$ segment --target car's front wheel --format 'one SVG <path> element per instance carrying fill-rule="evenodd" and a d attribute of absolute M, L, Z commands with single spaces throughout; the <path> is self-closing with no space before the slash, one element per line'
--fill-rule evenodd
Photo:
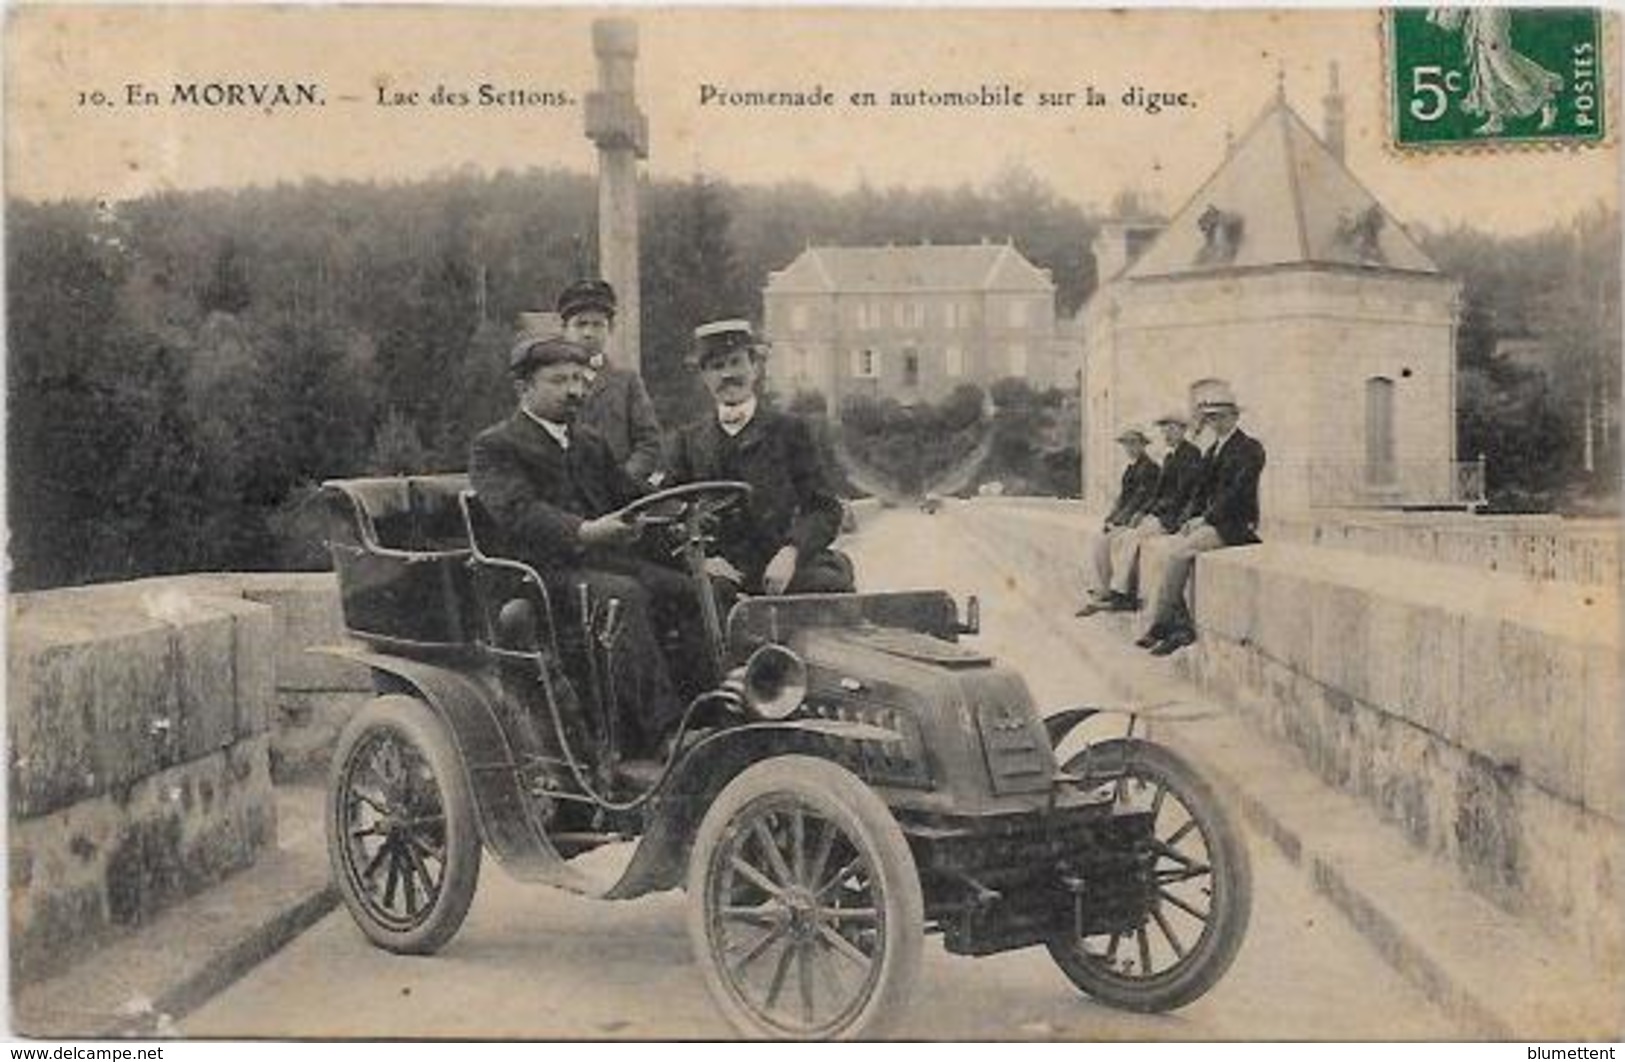
<path fill-rule="evenodd" d="M 374 699 L 349 722 L 335 747 L 327 814 L 328 844 L 334 876 L 345 904 L 363 932 L 376 945 L 395 952 L 429 955 L 455 935 L 468 911 L 477 886 L 481 851 L 470 790 L 446 723 L 426 704 L 410 696 L 388 695 Z"/>
<path fill-rule="evenodd" d="M 1119 810 L 1149 813 L 1152 831 L 1137 854 L 1150 900 L 1145 916 L 1138 926 L 1083 936 L 1073 933 L 1049 942 L 1049 951 L 1073 984 L 1104 1004 L 1137 1012 L 1161 1012 L 1184 1006 L 1207 992 L 1229 968 L 1245 934 L 1251 907 L 1251 873 L 1247 850 L 1209 786 L 1185 761 L 1161 745 L 1128 738 L 1097 743 L 1074 756 L 1063 769 L 1090 784 L 1114 784 Z"/>
<path fill-rule="evenodd" d="M 694 844 L 689 883 L 689 930 L 710 993 L 732 1025 L 746 1037 L 780 1039 L 872 1039 L 881 1036 L 904 1011 L 918 975 L 923 935 L 923 903 L 916 867 L 902 832 L 883 801 L 850 771 L 818 758 L 786 755 L 748 767 L 724 788 L 705 816 Z"/>

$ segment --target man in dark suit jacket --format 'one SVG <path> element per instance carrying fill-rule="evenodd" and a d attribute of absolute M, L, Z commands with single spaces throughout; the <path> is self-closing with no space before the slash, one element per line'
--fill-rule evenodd
<path fill-rule="evenodd" d="M 654 631 L 656 614 L 664 626 L 691 620 L 696 611 L 688 582 L 681 574 L 642 558 L 632 549 L 639 530 L 615 512 L 647 490 L 626 474 L 602 438 L 575 423 L 588 387 L 583 371 L 590 352 L 565 338 L 526 337 L 512 351 L 510 366 L 520 406 L 510 418 L 478 434 L 471 447 L 470 475 L 474 489 L 500 530 L 499 551 L 528 561 L 538 569 L 548 589 L 556 622 L 580 621 L 576 588 L 584 583 L 598 600 L 620 599 L 625 627 L 614 659 L 618 714 L 632 747 L 652 752 L 683 711 Z"/>
<path fill-rule="evenodd" d="M 695 347 L 688 363 L 696 368 L 717 406 L 714 413 L 680 430 L 673 446 L 672 481 L 676 483 L 716 479 L 745 481 L 753 488 L 750 499 L 721 514 L 713 554 L 706 564 L 719 591 L 719 603 L 725 610 L 737 592 L 777 594 L 850 592 L 855 588 L 851 561 L 831 547 L 840 529 L 842 512 L 808 425 L 796 417 L 763 407 L 756 396 L 764 351 L 745 320 L 726 320 L 703 325 L 695 333 Z"/>
<path fill-rule="evenodd" d="M 1167 452 L 1162 461 L 1156 496 L 1147 512 L 1137 523 L 1163 534 L 1173 534 L 1180 531 L 1186 519 L 1193 514 L 1192 507 L 1201 485 L 1204 473 L 1203 454 L 1186 436 L 1189 418 L 1177 410 L 1159 417 L 1155 423 L 1162 431 Z"/>
<path fill-rule="evenodd" d="M 1141 554 L 1146 541 L 1177 533 L 1183 524 L 1186 511 L 1201 482 L 1203 467 L 1201 450 L 1185 438 L 1189 419 L 1183 412 L 1172 411 L 1157 418 L 1153 423 L 1162 433 L 1165 450 L 1160 466 L 1155 491 L 1149 504 L 1129 527 L 1109 537 L 1110 595 L 1095 611 L 1137 608 L 1136 594 Z"/>
<path fill-rule="evenodd" d="M 1266 460 L 1264 445 L 1238 428 L 1240 409 L 1225 387 L 1199 404 L 1199 416 L 1213 432 L 1215 442 L 1203 459 L 1201 480 L 1185 510 L 1184 520 L 1148 609 L 1149 627 L 1137 642 L 1157 656 L 1167 655 L 1196 641 L 1196 634 L 1183 598 L 1197 554 L 1210 550 L 1259 542 L 1256 532 L 1259 516 L 1258 486 Z"/>
<path fill-rule="evenodd" d="M 1127 587 L 1118 588 L 1121 580 L 1114 577 L 1113 558 L 1123 540 L 1154 501 L 1160 476 L 1159 465 L 1147 455 L 1148 437 L 1139 427 L 1128 427 L 1116 437 L 1129 459 L 1121 478 L 1119 495 L 1091 549 L 1094 581 L 1088 592 L 1089 598 L 1076 614 L 1086 616 L 1101 611 L 1121 611 L 1134 609 L 1136 603 Z"/>
<path fill-rule="evenodd" d="M 640 374 L 608 363 L 606 349 L 617 311 L 617 298 L 612 286 L 602 280 L 576 280 L 559 295 L 556 304 L 564 336 L 589 350 L 588 390 L 576 422 L 602 436 L 628 475 L 641 484 L 659 483 L 666 466 L 660 424 Z"/>

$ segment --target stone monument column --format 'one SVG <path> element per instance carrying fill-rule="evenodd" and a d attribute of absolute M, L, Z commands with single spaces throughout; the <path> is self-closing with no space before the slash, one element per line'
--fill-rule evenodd
<path fill-rule="evenodd" d="M 647 158 L 647 120 L 635 101 L 635 64 L 638 47 L 637 24 L 631 19 L 605 18 L 593 22 L 593 43 L 598 65 L 598 86 L 585 99 L 585 134 L 599 149 L 599 191 L 598 230 L 600 275 L 616 289 L 619 305 L 615 328 L 611 334 L 616 364 L 639 371 L 641 307 L 638 264 L 639 230 L 637 199 L 637 160 Z"/>

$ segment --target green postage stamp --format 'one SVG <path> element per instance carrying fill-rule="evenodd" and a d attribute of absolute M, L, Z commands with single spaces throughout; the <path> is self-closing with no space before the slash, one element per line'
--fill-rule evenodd
<path fill-rule="evenodd" d="M 1387 14 L 1392 139 L 1402 149 L 1504 144 L 1578 144 L 1603 141 L 1607 127 L 1602 19 L 1594 8 L 1449 7 L 1391 9 Z"/>

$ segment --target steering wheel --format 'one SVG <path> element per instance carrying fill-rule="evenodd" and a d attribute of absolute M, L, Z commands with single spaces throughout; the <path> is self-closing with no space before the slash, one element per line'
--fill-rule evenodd
<path fill-rule="evenodd" d="M 722 670 L 724 637 L 721 618 L 711 580 L 704 572 L 704 558 L 711 518 L 750 495 L 753 489 L 745 482 L 720 480 L 689 483 L 649 494 L 627 505 L 615 514 L 621 520 L 641 527 L 676 528 L 681 532 L 681 543 L 672 553 L 681 556 L 697 588 L 702 620 L 713 665 L 720 676 Z"/>
<path fill-rule="evenodd" d="M 620 520 L 643 527 L 660 527 L 683 525 L 691 528 L 749 496 L 752 488 L 745 482 L 720 480 L 694 482 L 666 489 L 641 497 L 615 513 Z"/>

